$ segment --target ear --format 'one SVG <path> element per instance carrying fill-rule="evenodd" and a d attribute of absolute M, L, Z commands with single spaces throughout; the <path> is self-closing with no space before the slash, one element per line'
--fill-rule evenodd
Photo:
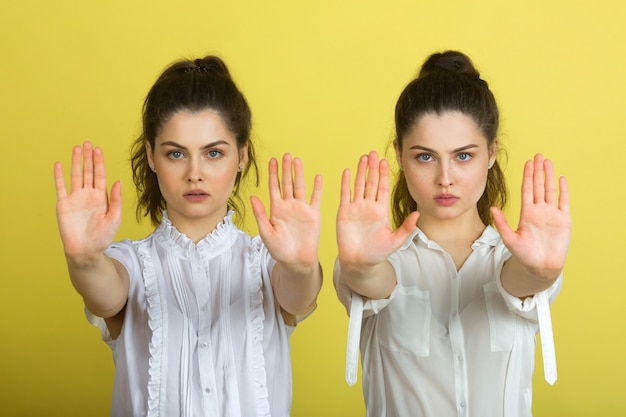
<path fill-rule="evenodd" d="M 242 146 L 239 150 L 239 165 L 240 167 L 244 167 L 247 165 L 248 161 L 248 145 L 246 142 L 246 144 Z"/>
<path fill-rule="evenodd" d="M 490 166 L 494 164 L 495 162 L 498 150 L 498 140 L 497 137 L 489 147 L 489 162 Z"/>
<path fill-rule="evenodd" d="M 154 162 L 153 153 L 150 143 L 146 140 L 145 148 L 149 166 L 152 171 L 155 172 L 155 166 Z"/>
<path fill-rule="evenodd" d="M 394 140 L 393 144 L 396 156 L 396 160 L 401 170 L 402 168 L 402 152 L 400 148 L 400 146 L 397 140 Z"/>

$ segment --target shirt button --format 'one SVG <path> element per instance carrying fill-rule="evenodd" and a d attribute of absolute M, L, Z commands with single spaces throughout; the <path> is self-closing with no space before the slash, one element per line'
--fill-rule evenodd
<path fill-rule="evenodd" d="M 458 356 L 457 357 L 458 361 L 461 362 L 463 361 L 463 357 L 460 355 Z"/>
<path fill-rule="evenodd" d="M 460 404 L 461 407 L 464 408 L 465 408 L 466 404 L 465 401 L 461 401 Z"/>
<path fill-rule="evenodd" d="M 206 343 L 202 343 L 201 342 L 200 347 L 203 349 L 207 348 L 207 344 Z"/>
<path fill-rule="evenodd" d="M 211 391 L 211 389 L 207 387 L 207 388 L 204 389 L 205 393 L 209 394 Z"/>
<path fill-rule="evenodd" d="M 206 311 L 208 310 L 208 306 L 206 304 L 202 306 L 201 309 L 202 311 Z"/>

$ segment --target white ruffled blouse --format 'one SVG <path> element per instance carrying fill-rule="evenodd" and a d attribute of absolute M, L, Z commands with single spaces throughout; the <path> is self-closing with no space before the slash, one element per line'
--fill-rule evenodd
<path fill-rule="evenodd" d="M 115 377 L 111 416 L 289 416 L 291 401 L 291 375 L 289 337 L 294 328 L 285 324 L 273 294 L 270 278 L 274 262 L 258 236 L 253 238 L 238 229 L 232 222 L 230 211 L 222 223 L 208 236 L 196 244 L 175 229 L 164 212 L 163 223 L 144 240 L 115 242 L 105 253 L 124 265 L 130 277 L 130 287 L 123 328 L 118 338 L 111 340 L 103 320 L 88 314 L 90 321 L 102 330 L 104 339 L 112 349 L 115 362 Z"/>

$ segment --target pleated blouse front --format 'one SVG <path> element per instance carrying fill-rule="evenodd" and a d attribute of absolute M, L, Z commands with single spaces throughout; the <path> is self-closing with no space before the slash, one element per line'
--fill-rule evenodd
<path fill-rule="evenodd" d="M 102 329 L 104 337 L 113 350 L 116 368 L 112 413 L 116 416 L 288 416 L 291 402 L 291 372 L 289 354 L 289 337 L 293 329 L 285 324 L 273 296 L 270 274 L 275 263 L 258 237 L 252 238 L 233 225 L 231 211 L 215 231 L 196 244 L 175 229 L 165 215 L 162 224 L 147 239 L 114 243 L 106 252 L 125 266 L 130 276 L 130 288 L 123 329 L 118 339 L 110 340 L 102 320 L 92 317 L 92 321 Z"/>

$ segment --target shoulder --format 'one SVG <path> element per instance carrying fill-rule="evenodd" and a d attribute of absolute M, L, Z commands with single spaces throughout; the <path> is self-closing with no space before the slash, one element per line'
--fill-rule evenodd
<path fill-rule="evenodd" d="M 132 277 L 139 273 L 142 268 L 142 251 L 146 252 L 150 246 L 152 246 L 157 238 L 156 234 L 154 232 L 142 239 L 136 240 L 127 239 L 112 243 L 105 251 L 105 255 L 113 259 L 122 265 L 127 271 L 130 277 Z"/>
<path fill-rule="evenodd" d="M 131 258 L 136 257 L 138 250 L 139 244 L 144 240 L 139 240 L 135 241 L 131 240 L 122 240 L 124 241 L 115 242 L 110 245 L 105 251 L 106 255 L 123 263 L 122 260 Z"/>

